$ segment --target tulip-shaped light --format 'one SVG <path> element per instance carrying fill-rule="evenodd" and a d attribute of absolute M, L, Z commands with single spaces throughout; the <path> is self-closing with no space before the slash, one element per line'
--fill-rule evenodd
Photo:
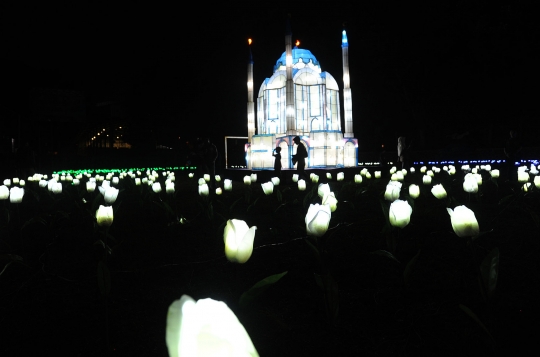
<path fill-rule="evenodd" d="M 257 227 L 255 226 L 249 227 L 246 222 L 242 220 L 232 219 L 233 220 L 228 220 L 224 230 L 225 253 L 228 260 L 235 263 L 240 263 L 242 264 L 248 261 L 252 254 L 255 234 Z"/>
<path fill-rule="evenodd" d="M 61 182 L 57 182 L 52 188 L 52 192 L 55 194 L 59 194 L 62 193 L 62 184 Z"/>
<path fill-rule="evenodd" d="M 86 184 L 87 192 L 94 192 L 96 187 L 96 182 L 94 181 L 87 181 Z"/>
<path fill-rule="evenodd" d="M 328 229 L 331 217 L 331 209 L 329 205 L 311 204 L 305 217 L 306 229 L 307 234 L 311 236 L 320 237 L 324 235 Z"/>
<path fill-rule="evenodd" d="M 273 192 L 274 185 L 270 180 L 269 182 L 263 183 L 261 184 L 263 191 L 265 194 L 266 195 L 271 195 Z"/>
<path fill-rule="evenodd" d="M 318 196 L 322 199 L 324 196 L 324 194 L 331 191 L 329 185 L 330 184 L 324 183 L 320 183 L 318 187 Z"/>
<path fill-rule="evenodd" d="M 384 196 L 385 200 L 392 201 L 396 200 L 399 198 L 402 185 L 400 182 L 396 181 L 390 181 L 387 185 Z"/>
<path fill-rule="evenodd" d="M 198 192 L 200 196 L 208 196 L 209 194 L 209 186 L 207 184 L 203 184 L 198 186 Z"/>
<path fill-rule="evenodd" d="M 99 226 L 103 226 L 107 227 L 112 225 L 113 219 L 113 210 L 112 206 L 106 206 L 100 205 L 97 211 L 96 212 L 96 217 L 97 223 Z"/>
<path fill-rule="evenodd" d="M 109 204 L 113 204 L 116 200 L 118 196 L 119 190 L 113 187 L 106 187 L 105 190 L 102 186 L 98 186 L 100 191 L 104 197 L 105 203 Z"/>
<path fill-rule="evenodd" d="M 232 311 L 224 302 L 214 300 L 209 298 L 196 301 L 187 295 L 183 295 L 180 299 L 173 302 L 169 307 L 166 322 L 166 343 L 169 357 L 210 356 L 243 356 L 258 357 L 258 354 L 246 330 Z"/>
<path fill-rule="evenodd" d="M 419 186 L 415 184 L 411 184 L 409 187 L 409 195 L 414 199 L 418 198 L 420 193 L 420 191 Z"/>
<path fill-rule="evenodd" d="M 477 193 L 479 188 L 478 187 L 478 183 L 475 177 L 474 177 L 472 173 L 469 173 L 465 175 L 463 185 L 463 190 L 468 193 Z"/>
<path fill-rule="evenodd" d="M 337 210 L 337 205 L 338 201 L 335 196 L 334 192 L 329 192 L 325 194 L 322 200 L 322 205 L 329 205 L 330 207 L 331 212 L 335 212 L 336 208 Z"/>
<path fill-rule="evenodd" d="M 432 194 L 438 199 L 443 199 L 447 197 L 447 193 L 443 186 L 440 184 L 436 184 L 438 185 L 434 185 L 431 190 Z"/>
<path fill-rule="evenodd" d="M 410 217 L 412 213 L 412 208 L 407 201 L 401 200 L 396 200 L 391 203 L 389 210 L 389 220 L 392 226 L 400 228 L 403 228 L 408 225 L 410 221 Z"/>
<path fill-rule="evenodd" d="M 449 214 L 451 218 L 451 222 L 454 232 L 460 237 L 475 237 L 479 235 L 479 226 L 475 216 L 474 212 L 468 208 L 465 205 L 454 207 L 454 210 L 447 208 Z"/>
<path fill-rule="evenodd" d="M 523 170 L 518 170 L 518 181 L 519 183 L 523 183 L 528 182 L 530 177 L 528 172 L 527 172 Z"/>
<path fill-rule="evenodd" d="M 10 188 L 9 198 L 11 203 L 21 203 L 24 195 L 24 188 L 20 188 L 20 187 L 15 186 Z"/>
<path fill-rule="evenodd" d="M 5 185 L 0 185 L 0 200 L 5 200 L 9 198 L 10 191 L 8 187 Z"/>
<path fill-rule="evenodd" d="M 540 189 L 540 176 L 535 176 L 534 181 L 533 180 L 535 187 L 536 185 L 536 188 Z"/>
<path fill-rule="evenodd" d="M 155 193 L 159 193 L 163 190 L 162 189 L 160 182 L 154 182 L 152 185 L 152 189 Z"/>

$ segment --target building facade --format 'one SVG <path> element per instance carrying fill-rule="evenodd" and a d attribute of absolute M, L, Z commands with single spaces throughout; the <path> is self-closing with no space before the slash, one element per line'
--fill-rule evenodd
<path fill-rule="evenodd" d="M 342 34 L 342 49 L 343 65 L 345 134 L 342 129 L 339 87 L 337 82 L 331 74 L 322 70 L 319 61 L 308 49 L 298 48 L 299 43 L 292 49 L 290 29 L 285 37 L 285 51 L 276 62 L 272 76 L 265 79 L 260 87 L 256 101 L 257 108 L 255 122 L 255 104 L 253 98 L 253 62 L 251 58 L 248 67 L 248 143 L 246 149 L 246 159 L 248 168 L 255 170 L 273 169 L 272 151 L 277 146 L 281 147 L 282 168 L 294 168 L 290 157 L 297 151 L 292 138 L 299 136 L 308 153 L 306 160 L 306 167 L 316 168 L 349 167 L 357 166 L 357 155 L 358 141 L 354 137 L 352 125 L 352 109 L 348 62 L 348 40 L 345 30 Z"/>

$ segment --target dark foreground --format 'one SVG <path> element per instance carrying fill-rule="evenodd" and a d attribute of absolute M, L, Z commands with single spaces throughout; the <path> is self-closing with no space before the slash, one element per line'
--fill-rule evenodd
<path fill-rule="evenodd" d="M 382 207 L 389 204 L 382 198 L 388 178 L 355 184 L 351 175 L 342 182 L 329 181 L 339 201 L 323 243 L 328 254 L 327 268 L 338 286 L 339 312 L 334 321 L 325 313 L 323 295 L 313 276 L 321 271 L 306 241 L 304 217 L 310 203 L 321 203 L 312 184 L 302 193 L 289 181 L 275 188 L 273 196 L 264 196 L 259 181 L 249 187 L 235 180 L 233 191 L 203 199 L 197 193 L 197 182 L 178 172 L 175 197 L 153 193 L 148 187 L 138 187 L 124 179 L 115 207 L 115 217 L 107 239 L 113 251 L 105 260 L 110 272 L 110 291 L 100 290 L 97 265 L 103 257 L 103 233 L 94 223 L 95 204 L 103 203 L 98 193 L 88 195 L 82 187 L 66 187 L 59 196 L 29 184 L 22 205 L 0 201 L 3 212 L 0 241 L 1 272 L 7 262 L 12 262 L 0 276 L 0 356 L 166 356 L 165 323 L 168 306 L 185 293 L 196 299 L 209 297 L 226 302 L 242 322 L 261 356 L 467 356 L 522 355 L 538 344 L 536 322 L 539 312 L 539 262 L 540 190 L 522 193 L 517 183 L 492 181 L 484 171 L 480 194 L 468 196 L 462 189 L 462 172 L 455 175 L 437 174 L 433 183 L 442 183 L 448 192 L 448 200 L 435 200 L 428 186 L 422 186 L 420 173 L 406 175 L 401 197 L 406 200 L 409 183 L 419 183 L 422 193 L 414 203 L 410 224 L 402 230 L 388 230 Z M 257 227 L 253 256 L 241 266 L 227 261 L 223 251 L 223 228 L 227 219 L 237 218 Z M 446 208 L 463 204 L 474 210 L 483 234 L 472 243 L 454 234 Z M 489 297 L 479 283 L 481 261 L 496 247 L 499 251 L 496 288 Z M 284 272 L 288 274 L 247 306 L 238 305 L 241 294 L 264 277 Z"/>

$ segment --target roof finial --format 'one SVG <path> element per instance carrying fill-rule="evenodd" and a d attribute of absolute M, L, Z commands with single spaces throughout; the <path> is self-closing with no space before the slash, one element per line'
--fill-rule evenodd
<path fill-rule="evenodd" d="M 248 38 L 248 42 L 249 54 L 249 62 L 247 63 L 253 63 L 252 53 L 251 49 L 252 39 L 250 38 Z"/>

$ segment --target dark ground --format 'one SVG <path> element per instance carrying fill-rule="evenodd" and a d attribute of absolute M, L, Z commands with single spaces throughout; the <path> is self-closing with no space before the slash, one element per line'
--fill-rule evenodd
<path fill-rule="evenodd" d="M 306 192 L 299 192 L 294 184 L 285 179 L 272 196 L 264 196 L 260 185 L 269 173 L 260 173 L 258 182 L 249 187 L 235 180 L 233 190 L 205 201 L 197 194 L 195 179 L 187 179 L 187 172 L 178 172 L 175 199 L 132 184 L 128 179 L 122 181 L 109 240 L 113 252 L 107 258 L 111 284 L 109 297 L 103 298 L 98 287 L 97 265 L 104 252 L 97 242 L 103 236 L 94 224 L 94 205 L 101 203 L 81 187 L 65 187 L 62 194 L 55 196 L 29 183 L 22 205 L 0 201 L 4 214 L 0 234 L 1 267 L 18 255 L 24 264 L 14 261 L 0 276 L 0 356 L 54 355 L 59 356 L 166 356 L 165 325 L 168 306 L 185 293 L 196 299 L 209 297 L 226 302 L 242 322 L 261 356 L 519 356 L 538 346 L 536 322 L 538 315 L 540 190 L 522 194 L 517 183 L 492 182 L 486 172 L 480 194 L 470 197 L 461 190 L 462 175 L 459 169 L 456 176 L 438 173 L 433 183 L 443 183 L 450 199 L 439 201 L 421 184 L 421 195 L 415 202 L 410 224 L 399 232 L 391 232 L 397 243 L 392 257 L 387 252 L 381 201 L 388 178 L 355 184 L 350 170 L 342 182 L 330 181 L 339 202 L 325 238 L 330 272 L 339 287 L 339 315 L 333 325 L 325 315 L 323 296 L 313 277 L 319 269 L 306 242 L 304 217 L 309 203 L 321 202 L 310 183 Z M 247 264 L 235 265 L 224 258 L 222 233 L 226 219 L 241 219 L 257 227 L 254 252 Z M 446 208 L 464 204 L 475 212 L 483 234 L 471 244 L 454 234 Z M 500 252 L 497 286 L 490 298 L 483 297 L 478 278 L 481 261 L 496 246 Z M 264 277 L 287 271 L 285 276 L 250 305 L 241 307 L 238 302 L 241 294 Z M 408 184 L 421 182 L 420 173 L 406 175 L 401 198 L 406 198 Z M 178 224 L 176 216 L 186 218 L 187 224 Z M 480 321 L 464 312 L 468 307 Z M 8 224 L 4 213 L 10 214 Z"/>

